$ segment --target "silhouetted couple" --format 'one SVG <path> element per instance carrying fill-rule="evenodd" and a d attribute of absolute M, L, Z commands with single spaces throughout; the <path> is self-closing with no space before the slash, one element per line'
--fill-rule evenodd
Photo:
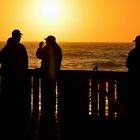
<path fill-rule="evenodd" d="M 28 67 L 28 55 L 26 49 L 24 45 L 20 43 L 21 38 L 22 34 L 19 30 L 15 29 L 12 33 L 12 37 L 8 38 L 7 43 L 2 49 L 0 53 L 0 58 L 2 74 L 1 80 L 0 107 L 1 114 L 0 118 L 1 130 L 1 135 L 3 139 L 8 139 L 10 135 L 10 139 L 19 140 L 25 139 L 26 130 L 28 123 L 29 118 L 28 114 L 30 101 L 28 101 L 29 94 L 28 83 L 28 75 L 27 71 Z M 61 64 L 62 56 L 61 48 L 59 46 L 56 42 L 55 36 L 49 36 L 45 38 L 46 44 L 43 48 L 43 43 L 41 42 L 37 51 L 36 56 L 40 59 L 42 59 L 41 67 L 42 77 L 42 100 L 41 109 L 42 111 L 41 116 L 41 120 L 43 120 L 44 126 L 47 130 L 47 134 L 50 134 L 51 138 L 53 138 L 54 132 L 54 128 L 55 118 L 56 91 L 56 82 L 60 68 Z"/>

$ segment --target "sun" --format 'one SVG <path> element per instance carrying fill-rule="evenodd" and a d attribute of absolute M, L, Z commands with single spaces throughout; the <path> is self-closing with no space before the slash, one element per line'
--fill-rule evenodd
<path fill-rule="evenodd" d="M 58 5 L 54 3 L 51 3 L 47 5 L 42 5 L 40 9 L 40 15 L 44 17 L 48 17 L 48 19 L 50 19 L 57 18 L 60 13 L 59 14 L 60 10 L 60 9 Z"/>
<path fill-rule="evenodd" d="M 39 3 L 37 6 L 37 13 L 36 13 L 38 17 L 42 20 L 44 20 L 44 22 L 47 21 L 52 22 L 50 23 L 57 21 L 60 17 L 61 19 L 62 11 L 62 7 L 59 3 L 53 2 L 41 2 L 43 3 Z"/>
<path fill-rule="evenodd" d="M 72 5 L 71 1 L 69 4 L 66 0 L 30 0 L 30 2 L 26 5 L 25 5 L 23 10 L 22 19 L 24 19 L 24 21 L 23 21 L 26 27 L 26 29 L 28 29 L 30 30 L 30 34 L 33 33 L 36 38 L 41 38 L 41 36 L 45 36 L 49 34 L 52 34 L 56 36 L 60 36 L 62 34 L 67 35 L 65 34 L 72 30 L 71 28 L 74 28 L 78 24 L 77 19 L 79 19 L 74 17 L 79 17 L 75 11 L 76 11 L 77 7 L 76 8 Z"/>

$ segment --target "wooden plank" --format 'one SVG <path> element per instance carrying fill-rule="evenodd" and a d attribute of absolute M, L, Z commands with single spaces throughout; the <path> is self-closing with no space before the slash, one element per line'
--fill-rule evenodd
<path fill-rule="evenodd" d="M 106 89 L 106 82 L 107 81 L 103 80 L 99 82 L 99 120 L 104 120 L 105 118 L 105 103 Z"/>
<path fill-rule="evenodd" d="M 39 113 L 39 77 L 35 76 L 33 78 L 33 113 L 38 119 Z"/>
<path fill-rule="evenodd" d="M 115 116 L 114 117 L 115 113 L 114 115 L 115 111 L 115 107 L 116 109 L 115 104 L 115 85 L 116 83 L 114 79 L 109 79 L 108 84 L 108 119 L 113 119 Z"/>
<path fill-rule="evenodd" d="M 93 79 L 95 78 L 91 79 L 91 117 L 96 120 L 98 119 L 98 83 L 97 79 Z"/>

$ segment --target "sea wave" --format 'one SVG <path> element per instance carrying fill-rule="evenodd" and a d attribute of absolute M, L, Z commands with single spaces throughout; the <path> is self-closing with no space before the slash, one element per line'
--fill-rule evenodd
<path fill-rule="evenodd" d="M 71 43 L 65 42 L 61 42 L 59 43 L 58 43 L 62 49 L 63 57 L 63 59 L 61 69 L 66 70 L 93 70 L 93 68 L 97 65 L 99 70 L 118 71 L 125 71 L 127 70 L 125 64 L 125 62 L 127 58 L 128 52 L 133 48 L 134 44 L 130 43 L 113 43 L 109 42 L 103 43 L 104 42 L 98 43 L 100 42 L 87 43 L 69 42 Z M 38 47 L 38 42 L 23 42 L 26 48 L 28 53 L 29 63 L 29 68 L 33 68 L 32 69 L 40 67 L 41 61 L 38 59 L 37 58 L 35 54 Z M 0 42 L 0 49 L 4 46 L 5 42 Z"/>

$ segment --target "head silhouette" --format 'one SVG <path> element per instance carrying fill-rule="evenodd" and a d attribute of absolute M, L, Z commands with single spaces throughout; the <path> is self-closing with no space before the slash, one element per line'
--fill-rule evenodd
<path fill-rule="evenodd" d="M 46 38 L 45 39 L 47 44 L 49 45 L 50 44 L 54 44 L 56 42 L 56 38 L 53 36 L 51 35 Z"/>
<path fill-rule="evenodd" d="M 135 42 L 136 46 L 137 46 L 140 45 L 140 35 L 136 36 L 135 40 L 132 41 Z M 140 47 L 140 46 L 139 46 L 139 47 Z"/>
<path fill-rule="evenodd" d="M 12 31 L 12 37 L 15 41 L 19 42 L 21 38 L 22 34 L 23 35 L 20 31 L 21 30 L 16 29 Z"/>

